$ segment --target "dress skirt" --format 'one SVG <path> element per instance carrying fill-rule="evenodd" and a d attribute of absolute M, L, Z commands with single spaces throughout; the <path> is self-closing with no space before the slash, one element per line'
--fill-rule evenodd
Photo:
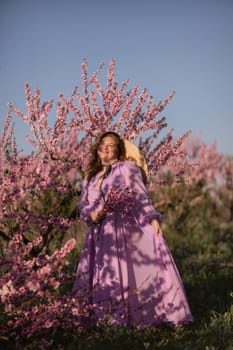
<path fill-rule="evenodd" d="M 149 208 L 151 204 L 146 203 L 145 194 L 141 187 L 134 188 L 131 197 L 133 201 L 118 200 L 118 204 L 109 210 L 101 222 L 94 224 L 87 220 L 88 228 L 78 266 L 76 278 L 74 284 L 74 291 L 83 301 L 91 306 L 92 314 L 92 321 L 98 324 L 122 326 L 135 326 L 140 328 L 164 324 L 179 325 L 192 321 L 192 317 L 182 281 L 173 258 L 162 234 L 156 235 L 149 219 L 149 214 L 157 215 L 153 208 L 147 210 L 141 213 L 138 201 L 144 202 L 144 208 Z M 95 207 L 99 201 L 99 195 L 89 184 L 85 193 L 84 187 L 80 207 L 84 219 L 88 217 L 88 210 L 91 210 L 90 203 Z M 114 185 L 121 174 L 133 169 L 134 179 L 133 183 L 142 183 L 137 178 L 138 174 L 131 163 L 124 172 L 126 165 L 115 166 L 115 178 L 113 174 Z M 111 184 L 111 177 L 102 190 L 107 194 Z M 124 190 L 125 196 L 127 184 L 123 185 L 121 179 L 121 186 Z M 86 212 L 83 208 L 88 208 Z M 120 198 L 118 190 L 118 199 Z M 89 208 L 86 203 L 87 199 Z"/>

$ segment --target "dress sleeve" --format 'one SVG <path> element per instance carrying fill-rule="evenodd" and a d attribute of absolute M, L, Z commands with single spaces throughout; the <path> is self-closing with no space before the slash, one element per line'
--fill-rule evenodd
<path fill-rule="evenodd" d="M 93 223 L 90 217 L 90 213 L 93 211 L 99 211 L 100 209 L 100 205 L 102 208 L 101 200 L 101 196 L 100 191 L 96 190 L 95 196 L 92 199 L 91 203 L 89 202 L 88 195 L 89 185 L 90 185 L 89 181 L 85 178 L 82 183 L 81 190 L 81 194 L 78 206 L 79 215 L 80 219 L 84 221 L 88 224 L 89 224 Z"/>
<path fill-rule="evenodd" d="M 125 180 L 125 183 L 128 188 L 133 191 L 134 195 L 135 207 L 133 210 L 137 212 L 138 219 L 142 224 L 146 224 L 151 223 L 152 220 L 155 219 L 160 223 L 162 222 L 162 215 L 155 210 L 153 206 L 147 190 L 143 180 L 142 172 L 139 166 L 135 162 L 131 161 L 125 161 L 123 167 L 124 176 Z"/>

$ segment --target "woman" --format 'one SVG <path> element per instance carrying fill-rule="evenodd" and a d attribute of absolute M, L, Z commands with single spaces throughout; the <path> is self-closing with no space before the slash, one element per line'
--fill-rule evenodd
<path fill-rule="evenodd" d="M 115 132 L 107 132 L 100 137 L 92 148 L 92 156 L 83 184 L 79 206 L 80 218 L 87 223 L 88 229 L 77 271 L 77 275 L 74 285 L 75 292 L 93 307 L 94 321 L 100 324 L 123 325 L 127 326 L 134 325 L 138 327 L 153 326 L 165 323 L 174 325 L 183 324 L 193 320 L 180 277 L 175 264 L 163 237 L 160 225 L 162 220 L 161 215 L 155 211 L 149 198 L 144 182 L 146 169 L 139 166 L 136 161 L 126 160 L 127 151 L 124 141 Z"/>

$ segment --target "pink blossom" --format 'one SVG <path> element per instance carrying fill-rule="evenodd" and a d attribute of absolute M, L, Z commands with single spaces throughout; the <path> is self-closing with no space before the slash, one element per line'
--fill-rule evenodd
<path fill-rule="evenodd" d="M 16 289 L 14 288 L 12 280 L 9 280 L 0 290 L 0 297 L 2 302 L 4 303 L 4 302 L 8 296 L 9 296 L 16 293 Z"/>

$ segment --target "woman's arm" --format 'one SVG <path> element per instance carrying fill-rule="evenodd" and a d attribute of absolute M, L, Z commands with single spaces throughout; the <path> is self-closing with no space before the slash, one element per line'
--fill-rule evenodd
<path fill-rule="evenodd" d="M 85 178 L 82 183 L 81 190 L 81 194 L 80 199 L 78 205 L 78 207 L 80 219 L 88 223 L 88 224 L 92 223 L 93 219 L 93 215 L 92 214 L 95 210 L 95 203 L 90 204 L 88 198 L 89 181 Z M 100 198 L 97 200 L 100 201 Z"/>
<path fill-rule="evenodd" d="M 142 173 L 140 168 L 137 164 L 132 161 L 126 161 L 123 166 L 123 171 L 125 179 L 126 186 L 134 192 L 134 196 L 135 206 L 139 214 L 139 219 L 141 224 L 148 224 L 148 223 L 152 225 L 154 229 L 156 234 L 163 233 L 160 226 L 162 222 L 162 215 L 155 210 L 153 206 L 147 190 L 145 185 L 143 181 Z"/>
<path fill-rule="evenodd" d="M 94 223 L 98 223 L 101 219 L 102 218 L 100 214 L 101 211 L 103 207 L 103 199 L 101 195 L 100 187 L 100 183 L 98 182 L 102 182 L 102 178 L 101 175 L 98 181 L 97 179 L 97 183 L 95 185 L 94 189 L 92 189 L 93 185 L 85 178 L 82 183 L 80 200 L 79 201 L 78 207 L 80 219 L 88 223 L 89 224 Z M 91 202 L 93 203 L 89 203 L 88 196 L 90 189 L 91 187 L 91 191 L 95 191 L 95 196 L 96 198 Z"/>

